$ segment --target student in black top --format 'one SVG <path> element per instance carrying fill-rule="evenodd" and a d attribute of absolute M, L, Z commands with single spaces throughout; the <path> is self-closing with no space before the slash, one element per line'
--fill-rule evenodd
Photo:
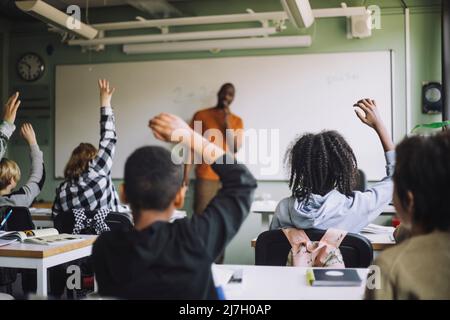
<path fill-rule="evenodd" d="M 175 209 L 183 206 L 186 188 L 183 182 L 183 164 L 175 164 L 169 151 L 161 147 L 143 147 L 137 150 L 128 158 L 125 166 L 124 183 L 120 191 L 123 202 L 130 203 L 136 228 L 130 232 L 123 232 L 114 231 L 103 233 L 94 244 L 92 257 L 100 295 L 128 299 L 217 299 L 210 266 L 237 232 L 248 214 L 252 200 L 254 191 L 257 186 L 255 179 L 245 166 L 237 163 L 232 157 L 194 131 L 180 118 L 167 114 L 162 114 L 150 120 L 150 126 L 156 138 L 169 142 L 176 142 L 186 150 L 190 150 L 203 155 L 203 160 L 209 163 L 220 178 L 223 186 L 207 207 L 202 215 L 195 215 L 190 219 L 177 220 L 172 223 L 168 222 Z"/>

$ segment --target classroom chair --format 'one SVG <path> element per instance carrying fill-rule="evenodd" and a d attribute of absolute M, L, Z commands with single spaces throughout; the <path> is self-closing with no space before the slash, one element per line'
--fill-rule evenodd
<path fill-rule="evenodd" d="M 13 292 L 12 284 L 16 281 L 17 277 L 17 269 L 13 268 L 0 268 L 0 287 L 4 287 L 4 289 L 1 289 L 6 291 L 6 293 L 10 294 L 14 293 Z"/>
<path fill-rule="evenodd" d="M 12 213 L 4 225 L 3 230 L 8 231 L 19 231 L 32 230 L 36 228 L 32 220 L 31 214 L 28 207 L 14 206 L 4 206 L 0 208 L 0 222 L 12 208 Z"/>
<path fill-rule="evenodd" d="M 84 258 L 70 263 L 79 265 L 82 271 L 82 290 L 78 292 L 78 290 L 67 292 L 67 296 L 76 299 L 93 289 L 93 283 L 94 279 L 93 275 L 92 264 L 89 258 Z M 104 221 L 111 231 L 118 230 L 122 230 L 127 231 L 132 229 L 133 227 L 131 215 L 127 213 L 117 212 L 109 212 L 104 219 Z M 74 212 L 63 212 L 54 217 L 54 225 L 59 233 L 73 233 L 75 224 Z M 67 266 L 63 265 L 59 268 L 55 268 L 50 273 L 54 278 L 57 287 L 58 286 L 58 282 L 64 285 L 66 277 L 64 271 Z M 93 226 L 93 219 L 96 212 L 88 211 L 84 213 L 88 219 L 91 219 L 91 223 L 87 223 L 85 228 L 79 233 L 84 234 L 97 234 Z"/>
<path fill-rule="evenodd" d="M 266 231 L 260 234 L 256 240 L 255 253 L 255 265 L 282 266 L 286 265 L 288 255 L 291 248 L 290 244 L 288 240 L 281 229 Z M 373 259 L 373 249 L 369 240 L 360 235 L 352 233 L 348 233 L 342 242 L 339 248 L 342 254 L 346 268 L 367 268 L 371 263 Z M 311 241 L 320 241 L 326 230 L 313 229 L 304 230 Z"/>
<path fill-rule="evenodd" d="M 112 230 L 123 230 L 127 231 L 133 228 L 132 220 L 131 219 L 131 215 L 127 213 L 117 212 L 109 212 L 104 220 L 107 226 Z M 63 212 L 54 217 L 54 225 L 59 233 L 72 233 L 75 225 L 75 220 L 73 212 Z M 85 234 L 96 234 L 92 227 L 93 226 L 88 226 L 80 233 Z M 86 216 L 90 219 L 94 218 L 95 212 L 85 212 Z"/>
<path fill-rule="evenodd" d="M 360 169 L 358 169 L 357 178 L 355 189 L 355 190 L 363 192 L 367 189 L 367 179 L 365 173 Z"/>
<path fill-rule="evenodd" d="M 35 225 L 32 221 L 31 214 L 28 207 L 10 206 L 4 206 L 0 208 L 0 221 L 2 221 L 11 209 L 13 210 L 2 230 L 9 231 L 22 231 L 35 229 Z M 22 274 L 22 287 L 24 291 L 28 289 L 30 282 L 29 278 L 31 277 L 31 282 L 33 282 L 33 277 L 36 271 L 30 270 L 24 270 L 13 268 L 0 268 L 0 286 L 6 287 L 6 292 L 12 295 L 12 284 L 16 281 L 17 277 L 17 273 L 19 270 Z"/>

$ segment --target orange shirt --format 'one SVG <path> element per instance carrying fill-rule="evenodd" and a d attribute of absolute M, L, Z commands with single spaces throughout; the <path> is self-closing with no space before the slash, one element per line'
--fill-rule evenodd
<path fill-rule="evenodd" d="M 228 151 L 228 147 L 226 143 L 225 128 L 225 112 L 222 110 L 214 107 L 212 108 L 205 109 L 195 112 L 191 125 L 195 130 L 194 121 L 202 121 L 201 132 L 203 136 L 208 129 L 218 129 L 222 134 L 222 141 L 216 139 L 210 136 L 205 136 L 210 141 L 221 147 L 223 150 Z M 196 165 L 196 177 L 200 179 L 213 180 L 220 180 L 209 164 L 201 163 Z M 239 129 L 243 129 L 243 122 L 241 118 L 231 113 L 228 120 L 229 125 L 228 129 L 238 130 Z"/>

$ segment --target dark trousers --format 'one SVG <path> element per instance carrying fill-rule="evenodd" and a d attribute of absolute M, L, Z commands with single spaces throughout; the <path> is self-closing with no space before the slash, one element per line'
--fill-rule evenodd
<path fill-rule="evenodd" d="M 49 281 L 50 282 L 49 289 L 49 296 L 56 299 L 60 299 L 64 292 L 66 288 L 66 282 L 69 276 L 67 273 L 67 268 L 71 265 L 75 264 L 80 266 L 81 272 L 81 276 L 93 274 L 91 263 L 89 258 L 84 258 L 79 260 L 78 260 L 67 263 L 53 267 L 48 269 Z M 37 278 L 35 270 L 31 270 L 21 269 L 22 281 L 22 287 L 25 297 L 29 294 L 36 292 L 37 288 Z"/>
<path fill-rule="evenodd" d="M 64 292 L 67 277 L 65 265 L 59 265 L 48 269 L 49 283 L 50 281 L 49 290 L 49 296 L 53 298 L 60 298 Z M 37 287 L 37 278 L 36 271 L 34 270 L 21 269 L 22 287 L 23 292 L 25 298 L 30 294 L 36 293 Z"/>
<path fill-rule="evenodd" d="M 221 185 L 220 181 L 216 180 L 196 179 L 195 184 L 194 207 L 194 214 L 202 214 L 210 202 L 215 196 L 220 189 Z M 215 263 L 219 264 L 223 264 L 224 260 L 224 250 L 216 259 Z"/>

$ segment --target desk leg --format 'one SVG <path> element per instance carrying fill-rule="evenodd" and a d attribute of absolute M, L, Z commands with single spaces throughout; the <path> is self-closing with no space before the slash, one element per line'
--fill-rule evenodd
<path fill-rule="evenodd" d="M 37 290 L 36 294 L 41 297 L 47 297 L 47 268 L 42 265 L 40 265 L 37 269 Z"/>
<path fill-rule="evenodd" d="M 261 231 L 263 232 L 269 230 L 269 213 L 261 213 Z"/>
<path fill-rule="evenodd" d="M 95 275 L 94 276 L 94 293 L 98 293 L 98 286 Z"/>

